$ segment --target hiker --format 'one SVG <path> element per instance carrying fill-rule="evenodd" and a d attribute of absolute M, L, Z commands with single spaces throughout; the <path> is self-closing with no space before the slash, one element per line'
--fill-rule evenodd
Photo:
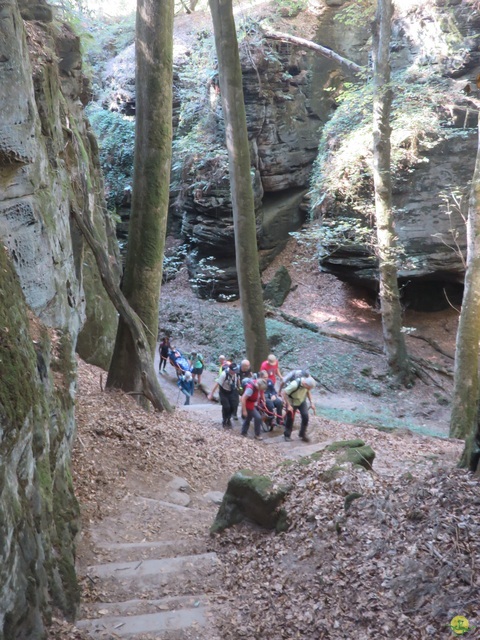
<path fill-rule="evenodd" d="M 254 377 L 252 373 L 251 368 L 250 361 L 247 359 L 243 359 L 240 364 L 240 365 L 237 377 L 237 389 L 238 401 L 236 405 L 235 411 L 232 417 L 234 420 L 238 420 L 238 407 L 240 402 L 240 398 L 243 394 L 245 385 L 247 381 L 250 381 Z"/>
<path fill-rule="evenodd" d="M 294 420 L 295 412 L 298 410 L 301 416 L 301 424 L 299 434 L 300 439 L 306 442 L 310 442 L 310 438 L 306 435 L 309 419 L 309 408 L 316 409 L 312 399 L 310 391 L 316 386 L 315 380 L 310 376 L 304 376 L 289 383 L 283 390 L 282 394 L 285 405 L 286 412 L 284 437 L 285 441 L 291 441 L 291 436 Z"/>
<path fill-rule="evenodd" d="M 277 426 L 283 425 L 283 402 L 274 385 L 268 377 L 268 373 L 264 370 L 259 372 L 258 378 L 266 381 L 267 387 L 263 394 L 263 399 L 264 407 L 267 418 L 266 424 L 270 427 L 270 432 L 273 428 L 275 420 Z"/>
<path fill-rule="evenodd" d="M 222 372 L 228 369 L 230 362 L 225 355 L 220 355 L 218 358 L 219 365 L 218 372 L 218 377 L 221 377 Z M 217 378 L 215 382 L 214 386 L 211 391 L 207 396 L 208 400 L 213 400 L 215 393 L 219 387 L 218 378 Z"/>
<path fill-rule="evenodd" d="M 166 366 L 168 359 L 170 348 L 170 338 L 166 336 L 162 338 L 162 339 L 159 345 L 159 353 L 160 357 L 159 368 L 159 373 L 162 373 L 162 368 L 165 373 L 166 369 Z"/>
<path fill-rule="evenodd" d="M 282 381 L 283 377 L 279 369 L 278 360 L 274 354 L 269 354 L 267 358 L 261 365 L 260 370 L 267 372 L 269 378 L 275 386 L 278 378 Z"/>
<path fill-rule="evenodd" d="M 247 437 L 251 420 L 254 419 L 254 439 L 258 440 L 262 439 L 260 434 L 262 421 L 261 415 L 256 405 L 260 398 L 261 392 L 266 390 L 267 382 L 263 379 L 253 379 L 245 385 L 245 389 L 241 398 L 242 414 L 243 421 L 241 435 Z"/>
<path fill-rule="evenodd" d="M 203 372 L 204 368 L 204 360 L 202 354 L 193 352 L 191 356 L 192 367 L 192 372 L 194 383 L 200 386 L 201 382 L 201 376 Z"/>
<path fill-rule="evenodd" d="M 186 371 L 178 377 L 177 381 L 177 385 L 182 393 L 185 395 L 185 401 L 184 405 L 190 405 L 190 399 L 194 392 L 194 383 L 192 374 L 190 371 Z"/>
<path fill-rule="evenodd" d="M 238 394 L 236 389 L 238 366 L 234 363 L 230 363 L 226 369 L 224 369 L 216 381 L 216 385 L 212 391 L 208 396 L 208 400 L 212 400 L 214 391 L 218 386 L 219 392 L 219 396 L 222 407 L 222 426 L 225 428 L 232 428 L 231 420 L 233 412 L 236 411 L 238 404 Z"/>

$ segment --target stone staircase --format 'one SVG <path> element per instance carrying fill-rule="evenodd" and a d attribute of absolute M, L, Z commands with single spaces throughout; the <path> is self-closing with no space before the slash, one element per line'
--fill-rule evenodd
<path fill-rule="evenodd" d="M 162 499 L 139 495 L 137 491 L 124 497 L 117 513 L 91 526 L 88 535 L 95 562 L 79 569 L 79 574 L 91 583 L 97 596 L 96 601 L 83 604 L 77 627 L 87 631 L 93 639 L 112 640 L 119 638 L 177 640 L 219 640 L 213 625 L 213 609 L 218 581 L 218 560 L 216 554 L 208 550 L 208 532 L 218 506 L 207 499 L 198 507 L 193 508 L 176 502 L 187 502 L 186 493 L 178 490 L 182 485 L 181 479 L 177 478 L 172 482 L 176 489 Z"/>

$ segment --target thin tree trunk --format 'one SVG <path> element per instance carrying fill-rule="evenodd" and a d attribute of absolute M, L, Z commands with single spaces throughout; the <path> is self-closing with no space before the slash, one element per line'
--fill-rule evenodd
<path fill-rule="evenodd" d="M 393 9 L 391 0 L 378 0 L 373 36 L 374 84 L 373 117 L 373 172 L 375 192 L 375 201 L 381 308 L 384 345 L 390 370 L 400 383 L 411 384 L 411 370 L 402 329 L 402 318 L 397 277 L 397 252 L 392 207 L 390 158 L 391 154 L 390 133 L 391 135 L 390 119 L 392 96 L 392 89 L 390 85 L 390 65 L 389 52 Z"/>
<path fill-rule="evenodd" d="M 463 457 L 464 466 L 468 466 L 471 453 L 473 448 L 477 426 L 477 416 L 479 396 L 479 380 L 478 363 L 480 332 L 480 128 L 479 130 L 479 142 L 477 152 L 477 156 L 469 202 L 469 210 L 467 222 L 467 263 L 464 284 L 464 292 L 457 333 L 454 374 L 454 385 L 450 426 L 450 437 L 466 438 L 466 450 Z"/>
<path fill-rule="evenodd" d="M 127 299 L 144 324 L 152 357 L 156 346 L 158 327 L 158 313 L 169 197 L 172 128 L 173 28 L 174 0 L 138 0 L 136 23 L 136 125 L 133 190 L 126 262 L 122 289 Z M 120 317 L 115 347 L 106 385 L 134 393 L 142 388 L 142 372 L 135 357 L 135 350 L 129 325 Z"/>
<path fill-rule="evenodd" d="M 278 40 L 286 42 L 310 49 L 315 51 L 321 55 L 345 67 L 354 74 L 365 73 L 366 69 L 347 59 L 341 56 L 332 50 L 306 39 L 271 29 L 267 27 L 263 27 L 263 31 L 266 37 L 266 38 Z"/>
<path fill-rule="evenodd" d="M 117 284 L 110 265 L 109 257 L 105 252 L 101 243 L 96 236 L 91 223 L 89 219 L 84 217 L 79 211 L 72 209 L 71 213 L 94 255 L 102 282 L 107 293 L 123 321 L 128 327 L 133 340 L 132 344 L 135 350 L 135 358 L 139 370 L 142 383 L 142 393 L 153 405 L 159 411 L 165 410 L 173 411 L 159 384 L 157 376 L 154 368 L 148 341 L 140 319 L 131 307 Z"/>
<path fill-rule="evenodd" d="M 219 79 L 226 133 L 235 239 L 236 263 L 247 355 L 254 368 L 258 369 L 268 353 L 262 289 L 260 275 L 256 233 L 256 224 L 250 160 L 250 151 L 247 130 L 240 60 L 231 0 L 209 0 L 213 21 L 219 72 Z"/>

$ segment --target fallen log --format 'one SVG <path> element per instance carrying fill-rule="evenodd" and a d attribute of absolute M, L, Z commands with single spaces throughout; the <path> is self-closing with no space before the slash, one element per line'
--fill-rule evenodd
<path fill-rule="evenodd" d="M 306 39 L 270 29 L 269 27 L 263 26 L 263 32 L 266 38 L 287 42 L 313 50 L 325 57 L 345 67 L 355 74 L 365 73 L 366 68 L 356 64 L 352 61 L 345 58 L 330 49 Z"/>

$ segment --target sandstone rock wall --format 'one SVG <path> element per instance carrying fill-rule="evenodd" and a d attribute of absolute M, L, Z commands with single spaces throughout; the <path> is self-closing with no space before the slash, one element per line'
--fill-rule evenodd
<path fill-rule="evenodd" d="M 68 27 L 54 20 L 51 7 L 41 2 L 0 0 L 0 237 L 3 245 L 0 251 L 0 440 L 2 452 L 0 461 L 0 639 L 44 638 L 44 624 L 53 606 L 73 617 L 80 598 L 74 568 L 74 542 L 78 527 L 78 507 L 73 490 L 69 460 L 75 435 L 74 409 L 76 385 L 75 346 L 86 317 L 101 325 L 98 314 L 100 308 L 106 324 L 114 322 L 116 315 L 100 289 L 93 284 L 93 264 L 69 215 L 74 206 L 93 219 L 107 242 L 102 205 L 103 199 L 94 139 L 82 115 L 81 99 L 84 89 L 78 40 Z M 111 348 L 113 331 L 103 345 L 105 355 Z M 85 300 L 87 289 L 92 300 Z"/>
<path fill-rule="evenodd" d="M 400 246 L 398 276 L 406 291 L 416 287 L 438 289 L 440 296 L 447 283 L 463 283 L 466 242 L 465 227 L 470 186 L 476 159 L 479 94 L 477 85 L 480 72 L 480 56 L 478 38 L 480 13 L 471 3 L 460 0 L 433 0 L 420 4 L 403 0 L 397 4 L 392 41 L 392 60 L 394 95 L 397 115 L 403 109 L 403 125 L 394 125 L 392 140 L 401 139 L 400 146 L 414 150 L 394 171 L 392 192 L 397 234 Z M 360 219 L 366 227 L 371 225 L 369 216 L 373 216 L 373 185 L 368 165 L 371 161 L 367 145 L 364 156 L 364 178 L 347 198 L 338 190 L 322 187 L 321 169 L 318 173 L 320 185 L 313 197 L 320 203 L 315 213 L 330 226 L 321 263 L 323 268 L 346 280 L 376 288 L 378 275 L 375 250 L 353 230 Z M 325 155 L 327 165 L 335 162 L 335 155 L 355 129 L 359 130 L 365 123 L 353 118 L 340 135 L 338 127 L 324 145 L 333 149 Z M 423 119 L 426 128 L 416 130 L 411 124 L 417 116 L 419 103 L 424 110 Z M 345 242 L 337 239 L 345 233 L 340 229 L 350 218 L 352 230 Z M 348 114 L 341 105 L 334 116 L 347 122 Z M 343 166 L 347 177 L 353 166 L 346 161 Z M 334 242 L 329 242 L 337 227 L 340 231 Z M 404 85 L 395 85 L 398 77 L 403 78 Z"/>

